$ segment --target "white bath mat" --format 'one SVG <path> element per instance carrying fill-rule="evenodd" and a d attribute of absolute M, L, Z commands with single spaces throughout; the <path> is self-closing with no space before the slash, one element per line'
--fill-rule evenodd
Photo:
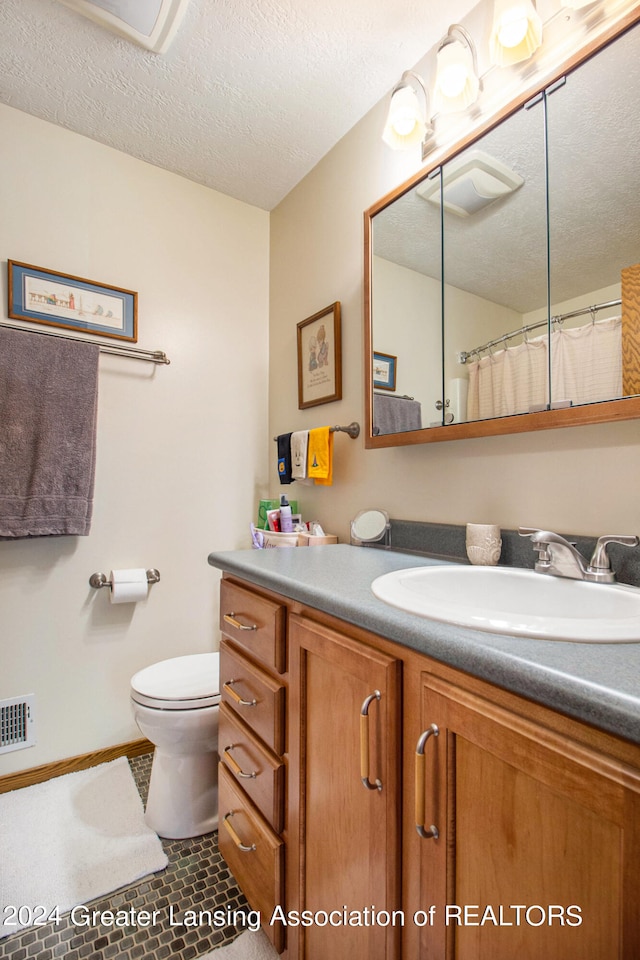
<path fill-rule="evenodd" d="M 52 779 L 46 782 L 0 795 L 0 939 L 26 926 L 43 923 L 53 910 L 61 916 L 75 905 L 83 904 L 130 884 L 165 867 L 168 861 L 158 837 L 144 822 L 143 806 L 127 761 L 124 757 L 108 763 Z"/>
<path fill-rule="evenodd" d="M 199 959 L 201 960 L 277 960 L 279 956 L 262 930 L 254 931 L 247 930 L 230 944 L 220 947 Z"/>

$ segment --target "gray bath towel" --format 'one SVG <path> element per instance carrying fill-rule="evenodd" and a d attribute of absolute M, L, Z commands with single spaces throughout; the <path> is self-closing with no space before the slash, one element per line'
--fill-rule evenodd
<path fill-rule="evenodd" d="M 9 538 L 61 535 L 85 535 L 89 533 L 92 512 L 95 463 L 95 431 L 97 407 L 97 374 L 99 347 L 93 344 L 14 330 L 0 327 L 0 537 Z"/>
<path fill-rule="evenodd" d="M 373 402 L 373 434 L 377 435 L 421 429 L 422 425 L 421 418 L 421 404 L 417 401 L 401 396 L 374 393 Z"/>

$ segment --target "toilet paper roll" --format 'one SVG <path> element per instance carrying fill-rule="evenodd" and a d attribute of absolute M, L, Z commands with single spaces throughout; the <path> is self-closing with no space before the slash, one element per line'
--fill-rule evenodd
<path fill-rule="evenodd" d="M 131 603 L 146 599 L 149 587 L 146 570 L 141 568 L 116 570 L 110 572 L 111 587 L 110 598 L 111 604 Z"/>

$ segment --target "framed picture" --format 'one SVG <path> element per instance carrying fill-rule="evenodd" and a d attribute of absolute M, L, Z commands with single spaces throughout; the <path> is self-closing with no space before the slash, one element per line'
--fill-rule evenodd
<path fill-rule="evenodd" d="M 373 388 L 392 391 L 396 391 L 396 380 L 397 356 L 374 352 L 373 357 Z"/>
<path fill-rule="evenodd" d="M 340 302 L 336 302 L 297 324 L 298 394 L 298 405 L 301 409 L 341 399 L 342 395 L 341 362 L 341 317 Z"/>
<path fill-rule="evenodd" d="M 8 314 L 10 318 L 34 322 L 133 342 L 137 342 L 137 292 L 109 286 L 77 277 L 14 261 L 8 260 Z"/>

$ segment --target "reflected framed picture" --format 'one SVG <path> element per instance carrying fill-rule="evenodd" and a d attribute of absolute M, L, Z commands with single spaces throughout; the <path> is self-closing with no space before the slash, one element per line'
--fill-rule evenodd
<path fill-rule="evenodd" d="M 8 314 L 10 318 L 33 322 L 101 336 L 137 342 L 137 292 L 111 286 L 15 261 L 8 260 Z"/>
<path fill-rule="evenodd" d="M 392 391 L 396 391 L 396 382 L 397 356 L 374 352 L 373 357 L 373 385 L 374 389 L 378 389 Z"/>
<path fill-rule="evenodd" d="M 301 409 L 342 399 L 341 352 L 341 314 L 340 301 L 336 302 L 297 324 L 298 398 L 298 407 Z"/>

